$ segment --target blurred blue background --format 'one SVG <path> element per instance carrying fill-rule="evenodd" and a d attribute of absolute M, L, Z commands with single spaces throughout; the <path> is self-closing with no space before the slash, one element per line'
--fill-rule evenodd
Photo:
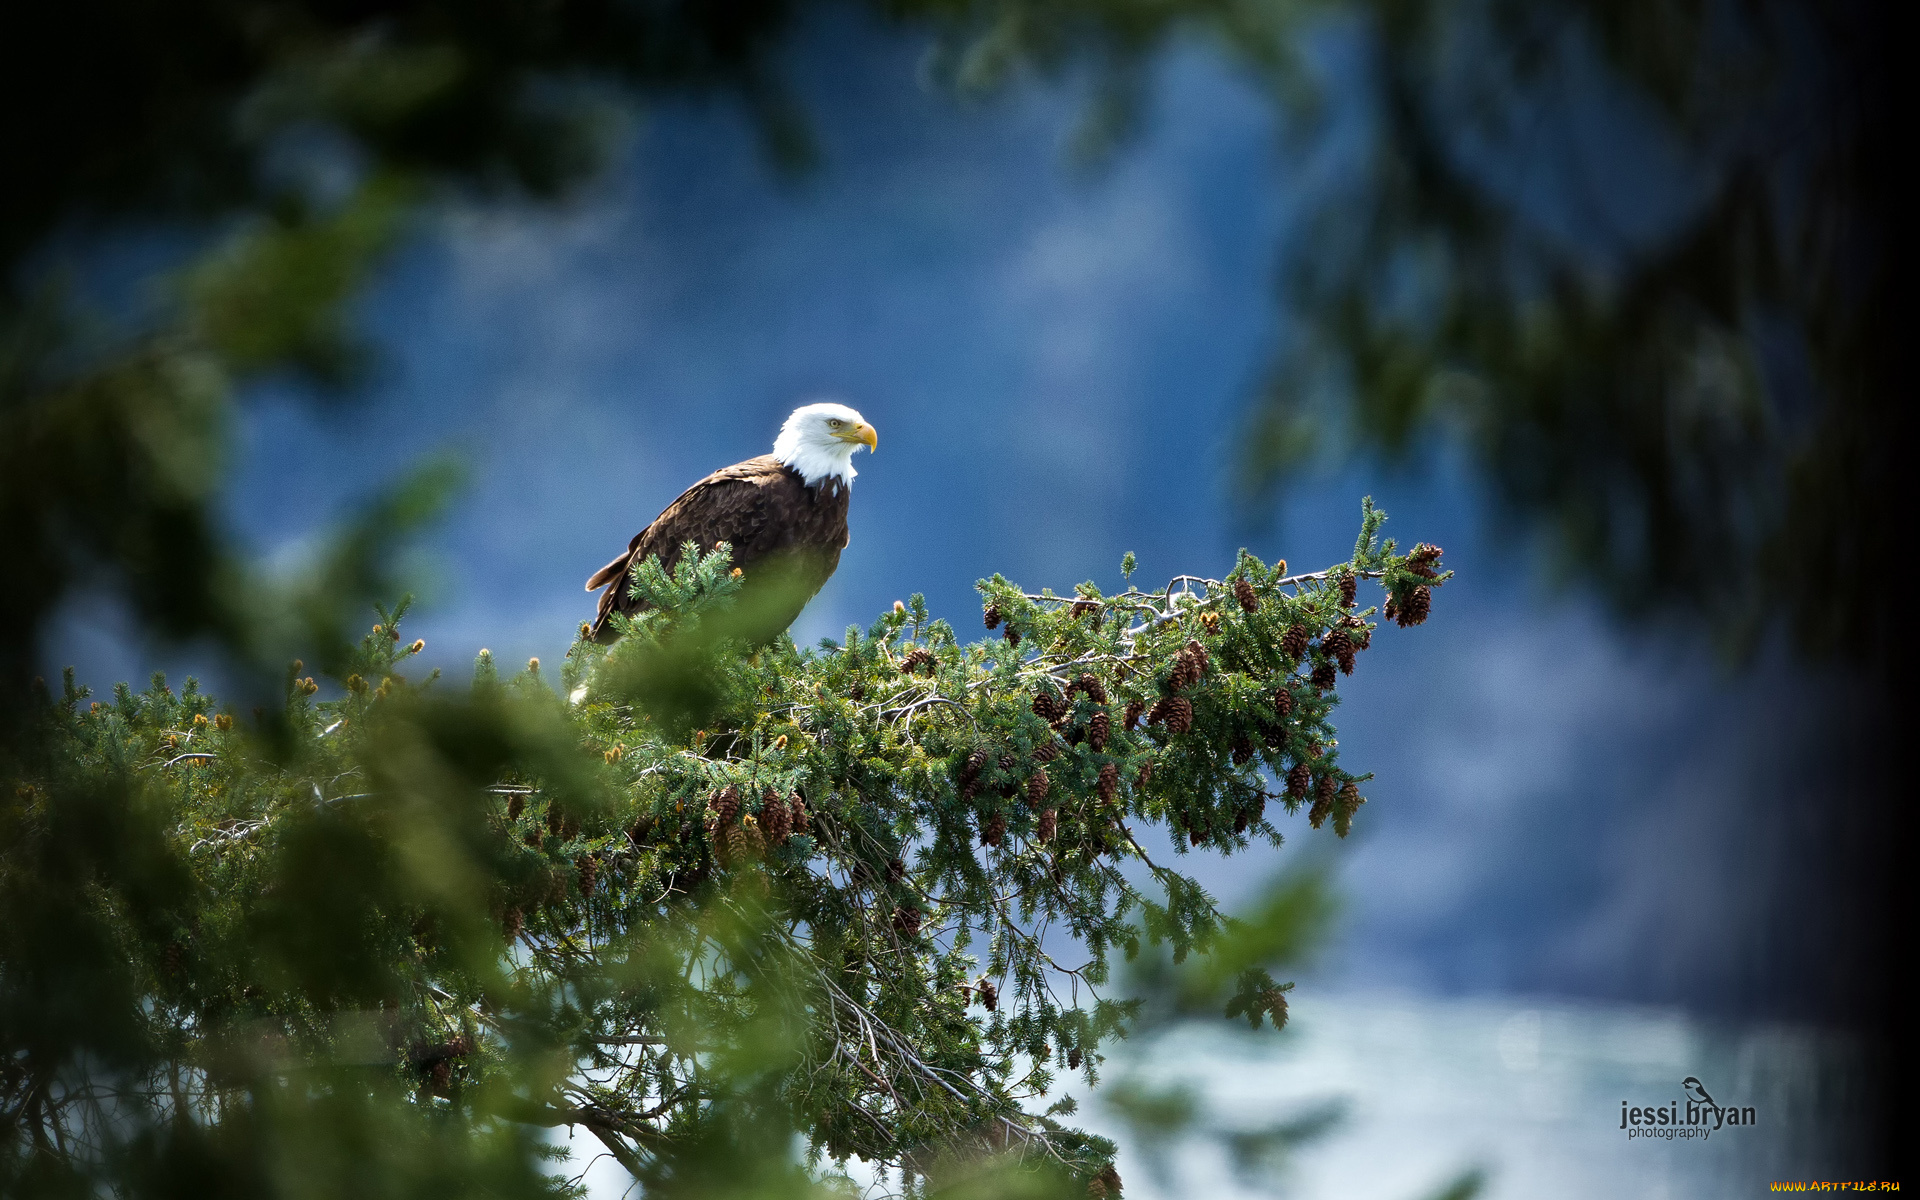
<path fill-rule="evenodd" d="M 1282 151 L 1272 105 L 1209 55 L 1189 51 L 1161 62 L 1144 131 L 1102 165 L 1076 166 L 1067 148 L 1086 101 L 1071 79 L 970 106 L 925 84 L 918 43 L 830 22 L 793 47 L 793 72 L 825 151 L 819 170 L 790 178 L 770 168 L 746 122 L 726 107 L 661 106 L 640 116 L 618 168 L 561 209 L 446 203 L 365 305 L 364 325 L 384 357 L 368 394 L 344 405 L 269 386 L 256 393 L 238 435 L 228 517 L 253 548 L 291 567 L 310 534 L 434 449 L 455 448 L 471 464 L 470 490 L 424 545 L 431 583 L 412 625 L 432 663 L 460 675 L 478 649 L 557 663 L 592 602 L 580 585 L 682 488 L 709 470 L 766 451 L 785 412 L 812 397 L 843 398 L 878 426 L 879 454 L 859 460 L 850 551 L 793 631 L 803 644 L 865 621 L 916 590 L 967 637 L 981 635 L 973 581 L 997 570 L 1029 586 L 1116 585 L 1121 554 L 1136 551 L 1142 579 L 1226 570 L 1238 545 L 1312 569 L 1349 554 L 1362 494 L 1376 497 L 1400 539 L 1440 542 L 1457 572 L 1424 628 L 1382 630 L 1340 692 L 1343 760 L 1378 774 L 1348 843 L 1294 821 L 1287 851 L 1184 863 L 1230 902 L 1246 895 L 1289 854 L 1326 855 L 1336 866 L 1346 905 L 1338 940 L 1296 993 L 1303 1015 L 1320 994 L 1534 998 L 1677 1008 L 1704 1022 L 1825 1021 L 1847 998 L 1830 993 L 1847 941 L 1821 902 L 1849 846 L 1828 815 L 1867 717 L 1845 678 L 1808 675 L 1775 653 L 1734 675 L 1684 631 L 1618 627 L 1587 598 L 1543 586 L 1526 548 L 1490 527 L 1472 474 L 1438 450 L 1296 478 L 1271 512 L 1238 507 L 1229 484 L 1243 415 L 1275 347 L 1273 278 L 1305 196 L 1342 165 L 1338 132 L 1310 156 Z M 47 648 L 97 688 L 154 665 L 109 610 L 80 603 Z M 1322 63 L 1338 84 L 1338 41 Z"/>

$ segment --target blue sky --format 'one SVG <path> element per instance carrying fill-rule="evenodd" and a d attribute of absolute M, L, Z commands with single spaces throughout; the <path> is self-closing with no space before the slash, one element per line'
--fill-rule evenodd
<path fill-rule="evenodd" d="M 1532 582 L 1524 549 L 1489 537 L 1471 474 L 1436 449 L 1406 467 L 1346 466 L 1289 482 L 1284 520 L 1233 510 L 1226 485 L 1242 417 L 1278 335 L 1273 282 L 1293 211 L 1352 142 L 1339 126 L 1318 155 L 1281 153 L 1269 105 L 1212 59 L 1190 50 L 1163 63 L 1146 132 L 1098 171 L 1073 168 L 1065 150 L 1082 109 L 1072 84 L 1028 84 L 992 101 L 960 102 L 923 84 L 917 44 L 830 21 L 801 42 L 792 61 L 825 150 L 819 171 L 795 181 L 770 172 L 744 120 L 723 106 L 665 106 L 638 119 L 615 170 L 558 210 L 450 202 L 435 213 L 365 303 L 365 327 L 384 358 L 368 395 L 345 406 L 262 388 L 239 429 L 227 511 L 236 531 L 262 555 L 293 564 L 316 531 L 428 451 L 452 447 L 470 463 L 471 488 L 424 544 L 429 581 L 415 626 L 435 663 L 462 672 L 477 648 L 556 661 L 592 604 L 580 584 L 684 486 L 711 469 L 763 452 L 794 403 L 828 395 L 858 406 L 880 429 L 880 454 L 860 460 L 851 545 L 834 580 L 795 625 L 802 642 L 837 634 L 917 590 L 964 632 L 978 619 L 972 581 L 997 570 L 1030 586 L 1117 581 L 1121 553 L 1135 550 L 1143 578 L 1226 570 L 1236 547 L 1317 567 L 1349 553 L 1363 493 L 1389 509 L 1397 536 L 1442 543 L 1458 572 L 1425 628 L 1382 631 L 1343 692 L 1342 757 L 1379 775 L 1349 844 L 1300 827 L 1283 853 L 1332 853 L 1348 898 L 1343 937 L 1321 970 L 1328 979 L 1444 992 L 1552 992 L 1746 1012 L 1819 1012 L 1818 985 L 1775 986 L 1783 966 L 1819 962 L 1826 931 L 1799 913 L 1824 879 L 1818 797 L 1846 784 L 1812 750 L 1850 727 L 1844 687 L 1773 663 L 1731 680 L 1681 634 L 1622 633 L 1579 595 L 1548 598 Z M 49 649 L 97 686 L 156 661 L 113 637 L 112 614 L 81 608 Z M 1271 854 L 1189 865 L 1229 898 L 1242 895 L 1278 863 Z"/>

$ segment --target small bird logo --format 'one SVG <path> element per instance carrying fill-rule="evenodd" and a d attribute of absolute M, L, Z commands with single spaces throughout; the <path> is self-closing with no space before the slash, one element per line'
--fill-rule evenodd
<path fill-rule="evenodd" d="M 1697 1077 L 1689 1076 L 1682 1081 L 1683 1088 L 1692 1099 L 1710 1105 L 1714 1105 L 1714 1100 Z"/>

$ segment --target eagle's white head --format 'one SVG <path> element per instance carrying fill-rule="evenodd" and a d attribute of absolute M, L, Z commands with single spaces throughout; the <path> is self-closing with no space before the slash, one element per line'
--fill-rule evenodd
<path fill-rule="evenodd" d="M 816 486 L 828 477 L 836 478 L 844 485 L 849 485 L 857 473 L 851 464 L 851 456 L 863 446 L 877 451 L 877 432 L 855 409 L 836 403 L 814 403 L 797 408 L 785 421 L 775 441 L 773 455 L 778 461 L 800 474 L 807 486 Z"/>

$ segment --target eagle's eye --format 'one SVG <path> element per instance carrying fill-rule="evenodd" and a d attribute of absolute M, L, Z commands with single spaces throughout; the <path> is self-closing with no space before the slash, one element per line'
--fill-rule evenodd
<path fill-rule="evenodd" d="M 828 421 L 829 426 L 836 429 L 840 428 L 843 424 L 842 420 L 835 418 L 830 418 Z"/>

